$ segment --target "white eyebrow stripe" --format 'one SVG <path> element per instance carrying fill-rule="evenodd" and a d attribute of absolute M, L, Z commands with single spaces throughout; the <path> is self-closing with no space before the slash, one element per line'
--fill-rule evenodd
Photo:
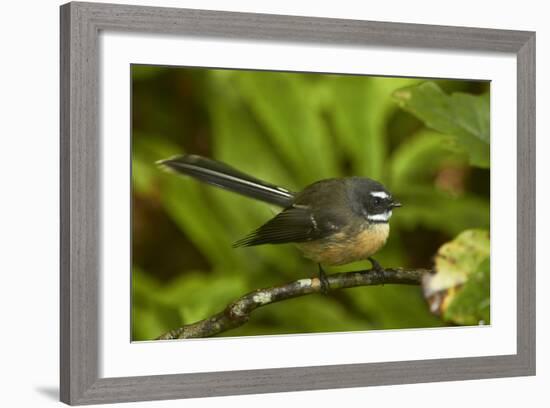
<path fill-rule="evenodd" d="M 389 194 L 383 191 L 375 191 L 370 193 L 370 195 L 374 197 L 385 198 L 389 198 Z"/>

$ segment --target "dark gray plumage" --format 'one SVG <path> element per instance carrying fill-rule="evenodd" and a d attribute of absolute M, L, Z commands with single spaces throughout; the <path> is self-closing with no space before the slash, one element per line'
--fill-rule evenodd
<path fill-rule="evenodd" d="M 253 198 L 282 207 L 282 211 L 250 234 L 234 243 L 234 247 L 270 244 L 297 243 L 302 245 L 305 253 L 318 262 L 337 263 L 347 262 L 349 259 L 367 255 L 384 244 L 388 233 L 387 225 L 390 217 L 392 208 L 400 206 L 380 183 L 367 178 L 353 177 L 322 180 L 311 184 L 298 193 L 294 193 L 243 173 L 227 165 L 214 160 L 194 155 L 183 155 L 159 162 L 162 166 L 178 173 L 188 175 L 210 184 Z"/>

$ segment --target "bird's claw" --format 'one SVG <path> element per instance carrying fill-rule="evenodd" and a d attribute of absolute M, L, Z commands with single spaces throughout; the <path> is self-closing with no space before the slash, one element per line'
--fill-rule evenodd
<path fill-rule="evenodd" d="M 318 264 L 319 270 L 319 278 L 321 290 L 321 293 L 325 295 L 328 294 L 328 293 L 330 289 L 330 285 L 325 273 L 321 265 L 322 264 Z"/>
<path fill-rule="evenodd" d="M 372 266 L 372 270 L 381 275 L 383 275 L 385 274 L 385 270 L 384 269 L 374 258 L 370 257 L 367 259 L 371 262 Z"/>

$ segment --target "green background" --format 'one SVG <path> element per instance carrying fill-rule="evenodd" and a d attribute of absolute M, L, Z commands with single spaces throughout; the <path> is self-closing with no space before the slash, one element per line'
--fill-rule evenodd
<path fill-rule="evenodd" d="M 292 244 L 233 249 L 231 244 L 273 216 L 278 209 L 198 182 L 161 171 L 154 162 L 181 153 L 193 153 L 215 158 L 257 177 L 296 191 L 318 179 L 351 175 L 366 176 L 382 182 L 404 206 L 394 211 L 388 243 L 375 257 L 384 267 L 432 267 L 434 255 L 440 246 L 467 228 L 489 228 L 489 164 L 472 161 L 458 143 L 421 115 L 413 115 L 400 107 L 397 90 L 426 82 L 419 79 L 167 67 L 132 65 L 132 340 L 150 340 L 178 326 L 200 320 L 223 309 L 227 303 L 249 291 L 316 274 L 318 266 L 303 258 Z M 404 328 L 441 326 L 447 323 L 430 313 L 420 287 L 389 285 L 341 290 L 327 295 L 311 295 L 259 308 L 246 325 L 221 335 L 230 336 Z M 457 80 L 431 80 L 446 93 L 459 92 L 479 95 L 489 93 L 489 83 Z M 369 262 L 330 268 L 326 272 L 370 268 Z"/>

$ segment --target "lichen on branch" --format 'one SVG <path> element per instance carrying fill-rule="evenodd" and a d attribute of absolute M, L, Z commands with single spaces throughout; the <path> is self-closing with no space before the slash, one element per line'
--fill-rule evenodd
<path fill-rule="evenodd" d="M 182 326 L 172 330 L 158 337 L 157 340 L 163 340 L 210 337 L 243 325 L 249 320 L 253 311 L 258 308 L 274 303 L 297 297 L 323 292 L 321 282 L 317 277 L 301 279 L 280 285 L 255 290 L 244 295 L 232 302 L 222 311 L 212 316 L 194 323 Z M 347 288 L 378 285 L 395 284 L 420 285 L 423 275 L 434 272 L 430 269 L 417 269 L 393 268 L 380 270 L 373 269 L 339 273 L 327 275 L 329 287 L 328 292 Z"/>

